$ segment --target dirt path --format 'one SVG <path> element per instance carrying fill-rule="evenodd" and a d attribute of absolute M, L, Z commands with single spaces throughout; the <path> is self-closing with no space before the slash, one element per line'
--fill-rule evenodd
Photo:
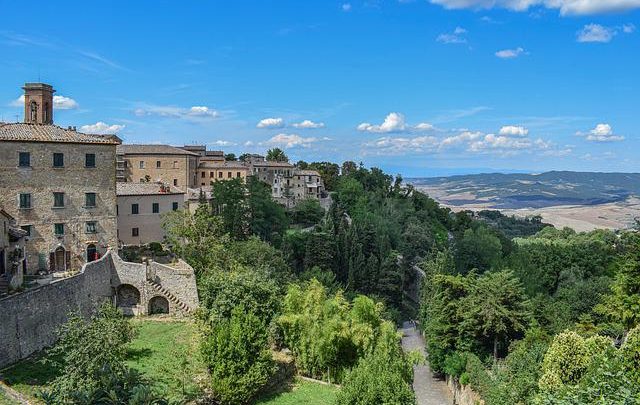
<path fill-rule="evenodd" d="M 449 389 L 444 381 L 433 377 L 428 361 L 425 365 L 419 366 L 414 366 L 414 376 L 413 387 L 418 405 L 450 405 L 454 403 Z M 404 322 L 402 332 L 403 332 L 402 345 L 404 351 L 420 350 L 426 355 L 425 343 L 423 337 L 410 322 Z"/>

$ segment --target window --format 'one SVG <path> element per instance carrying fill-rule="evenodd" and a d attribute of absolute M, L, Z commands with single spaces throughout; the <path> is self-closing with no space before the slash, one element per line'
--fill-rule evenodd
<path fill-rule="evenodd" d="M 178 202 L 173 202 L 172 205 L 172 209 L 173 211 L 177 211 L 179 207 L 178 204 Z"/>
<path fill-rule="evenodd" d="M 173 164 L 173 168 L 176 169 L 178 168 L 178 161 L 174 161 Z"/>
<path fill-rule="evenodd" d="M 28 209 L 32 208 L 31 201 L 31 194 L 27 193 L 21 193 L 20 196 L 19 207 L 22 209 Z"/>
<path fill-rule="evenodd" d="M 93 234 L 97 232 L 96 228 L 97 222 L 95 221 L 90 221 L 85 223 L 85 232 L 89 234 Z"/>
<path fill-rule="evenodd" d="M 96 154 L 94 153 L 88 153 L 84 155 L 84 166 L 87 167 L 96 167 Z"/>
<path fill-rule="evenodd" d="M 156 168 L 161 168 L 161 161 L 156 161 Z"/>
<path fill-rule="evenodd" d="M 53 167 L 64 167 L 64 154 L 62 153 L 53 153 Z"/>
<path fill-rule="evenodd" d="M 32 232 L 32 225 L 23 225 L 25 226 L 21 226 L 21 229 L 27 232 L 26 236 L 30 237 Z"/>
<path fill-rule="evenodd" d="M 116 205 L 116 215 L 119 215 L 119 205 Z"/>
<path fill-rule="evenodd" d="M 85 207 L 95 207 L 96 205 L 96 193 L 85 193 Z"/>
<path fill-rule="evenodd" d="M 54 197 L 54 202 L 53 207 L 56 208 L 63 208 L 64 206 L 64 193 L 62 192 L 55 192 L 53 193 Z"/>
<path fill-rule="evenodd" d="M 241 172 L 237 172 L 236 175 L 237 178 L 240 178 L 241 176 Z"/>
<path fill-rule="evenodd" d="M 132 236 L 135 237 L 139 236 L 139 228 L 132 228 Z"/>
<path fill-rule="evenodd" d="M 173 184 L 174 186 L 178 186 L 178 181 L 177 179 L 173 179 Z"/>
<path fill-rule="evenodd" d="M 128 160 L 124 160 L 124 168 L 127 168 L 129 163 L 129 162 Z"/>
<path fill-rule="evenodd" d="M 139 205 L 136 203 L 135 203 L 131 205 L 131 214 L 139 214 Z"/>
<path fill-rule="evenodd" d="M 30 167 L 30 153 L 28 152 L 19 152 L 19 167 Z"/>
<path fill-rule="evenodd" d="M 218 172 L 218 178 L 222 178 L 223 177 L 223 173 L 222 172 Z"/>
<path fill-rule="evenodd" d="M 214 178 L 214 172 L 210 172 L 209 175 L 210 173 L 209 177 L 211 178 Z"/>
<path fill-rule="evenodd" d="M 144 169 L 145 167 L 144 161 L 139 161 L 139 167 L 140 169 Z"/>
<path fill-rule="evenodd" d="M 159 213 L 159 203 L 152 203 L 152 213 Z"/>
<path fill-rule="evenodd" d="M 232 178 L 232 172 L 227 172 L 228 178 Z"/>
<path fill-rule="evenodd" d="M 64 224 L 62 223 L 55 223 L 54 226 L 54 234 L 60 236 L 60 235 L 64 235 Z"/>
<path fill-rule="evenodd" d="M 204 172 L 201 173 L 201 178 L 205 178 L 206 177 L 206 173 Z"/>

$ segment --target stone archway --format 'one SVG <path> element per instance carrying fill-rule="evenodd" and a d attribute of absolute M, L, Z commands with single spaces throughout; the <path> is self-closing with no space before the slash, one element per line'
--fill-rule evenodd
<path fill-rule="evenodd" d="M 87 262 L 91 262 L 96 260 L 98 259 L 97 248 L 95 244 L 88 244 L 86 250 L 86 254 Z"/>
<path fill-rule="evenodd" d="M 66 250 L 62 246 L 58 246 L 53 253 L 54 264 L 53 267 L 53 271 L 57 272 L 61 272 L 66 270 L 67 266 L 66 260 L 67 260 Z"/>
<path fill-rule="evenodd" d="M 148 307 L 149 314 L 169 314 L 169 304 L 168 300 L 164 297 L 160 296 L 154 296 L 149 302 L 149 309 Z"/>
<path fill-rule="evenodd" d="M 128 284 L 123 284 L 118 287 L 117 292 L 116 301 L 118 307 L 134 307 L 140 304 L 141 297 L 140 292 L 137 288 L 132 285 Z"/>

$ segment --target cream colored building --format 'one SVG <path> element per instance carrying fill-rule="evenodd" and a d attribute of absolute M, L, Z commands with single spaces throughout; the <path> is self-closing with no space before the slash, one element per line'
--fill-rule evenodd
<path fill-rule="evenodd" d="M 53 87 L 40 83 L 26 83 L 25 88 L 25 123 L 0 123 L 0 206 L 15 219 L 17 226 L 28 231 L 26 250 L 26 272 L 30 275 L 42 270 L 56 272 L 80 268 L 85 263 L 106 252 L 108 247 L 115 247 L 117 243 L 115 176 L 116 146 L 122 142 L 115 136 L 78 133 L 73 127 L 62 128 L 53 124 Z"/>
<path fill-rule="evenodd" d="M 246 178 L 249 173 L 249 167 L 240 162 L 234 161 L 215 161 L 201 160 L 198 166 L 197 175 L 199 186 L 208 186 L 213 182 L 233 179 L 236 178 L 241 178 L 243 182 L 246 181 Z"/>
<path fill-rule="evenodd" d="M 178 188 L 160 183 L 147 183 L 117 182 L 118 238 L 120 245 L 141 245 L 153 242 L 162 242 L 166 233 L 162 227 L 163 215 L 169 212 L 183 209 L 185 200 L 185 192 Z"/>
<path fill-rule="evenodd" d="M 177 187 L 184 191 L 189 187 L 194 187 L 198 185 L 196 174 L 199 155 L 184 149 L 166 145 L 143 145 L 125 144 L 118 147 L 118 159 L 121 163 L 119 181 L 138 183 L 143 182 L 160 182 Z"/>

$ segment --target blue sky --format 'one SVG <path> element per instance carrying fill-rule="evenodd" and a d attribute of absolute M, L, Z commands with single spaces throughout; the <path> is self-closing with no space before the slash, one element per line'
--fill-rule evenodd
<path fill-rule="evenodd" d="M 74 125 L 87 132 L 115 132 L 129 143 L 201 143 L 230 152 L 263 152 L 272 146 L 284 147 L 292 159 L 344 161 L 350 159 L 412 177 L 493 170 L 510 171 L 581 170 L 612 171 L 639 171 L 640 53 L 640 0 L 526 0 L 234 1 L 38 2 L 24 3 L 0 0 L 0 116 L 5 122 L 23 118 L 19 99 L 23 82 L 42 80 L 57 88 L 55 121 L 60 126 Z"/>

